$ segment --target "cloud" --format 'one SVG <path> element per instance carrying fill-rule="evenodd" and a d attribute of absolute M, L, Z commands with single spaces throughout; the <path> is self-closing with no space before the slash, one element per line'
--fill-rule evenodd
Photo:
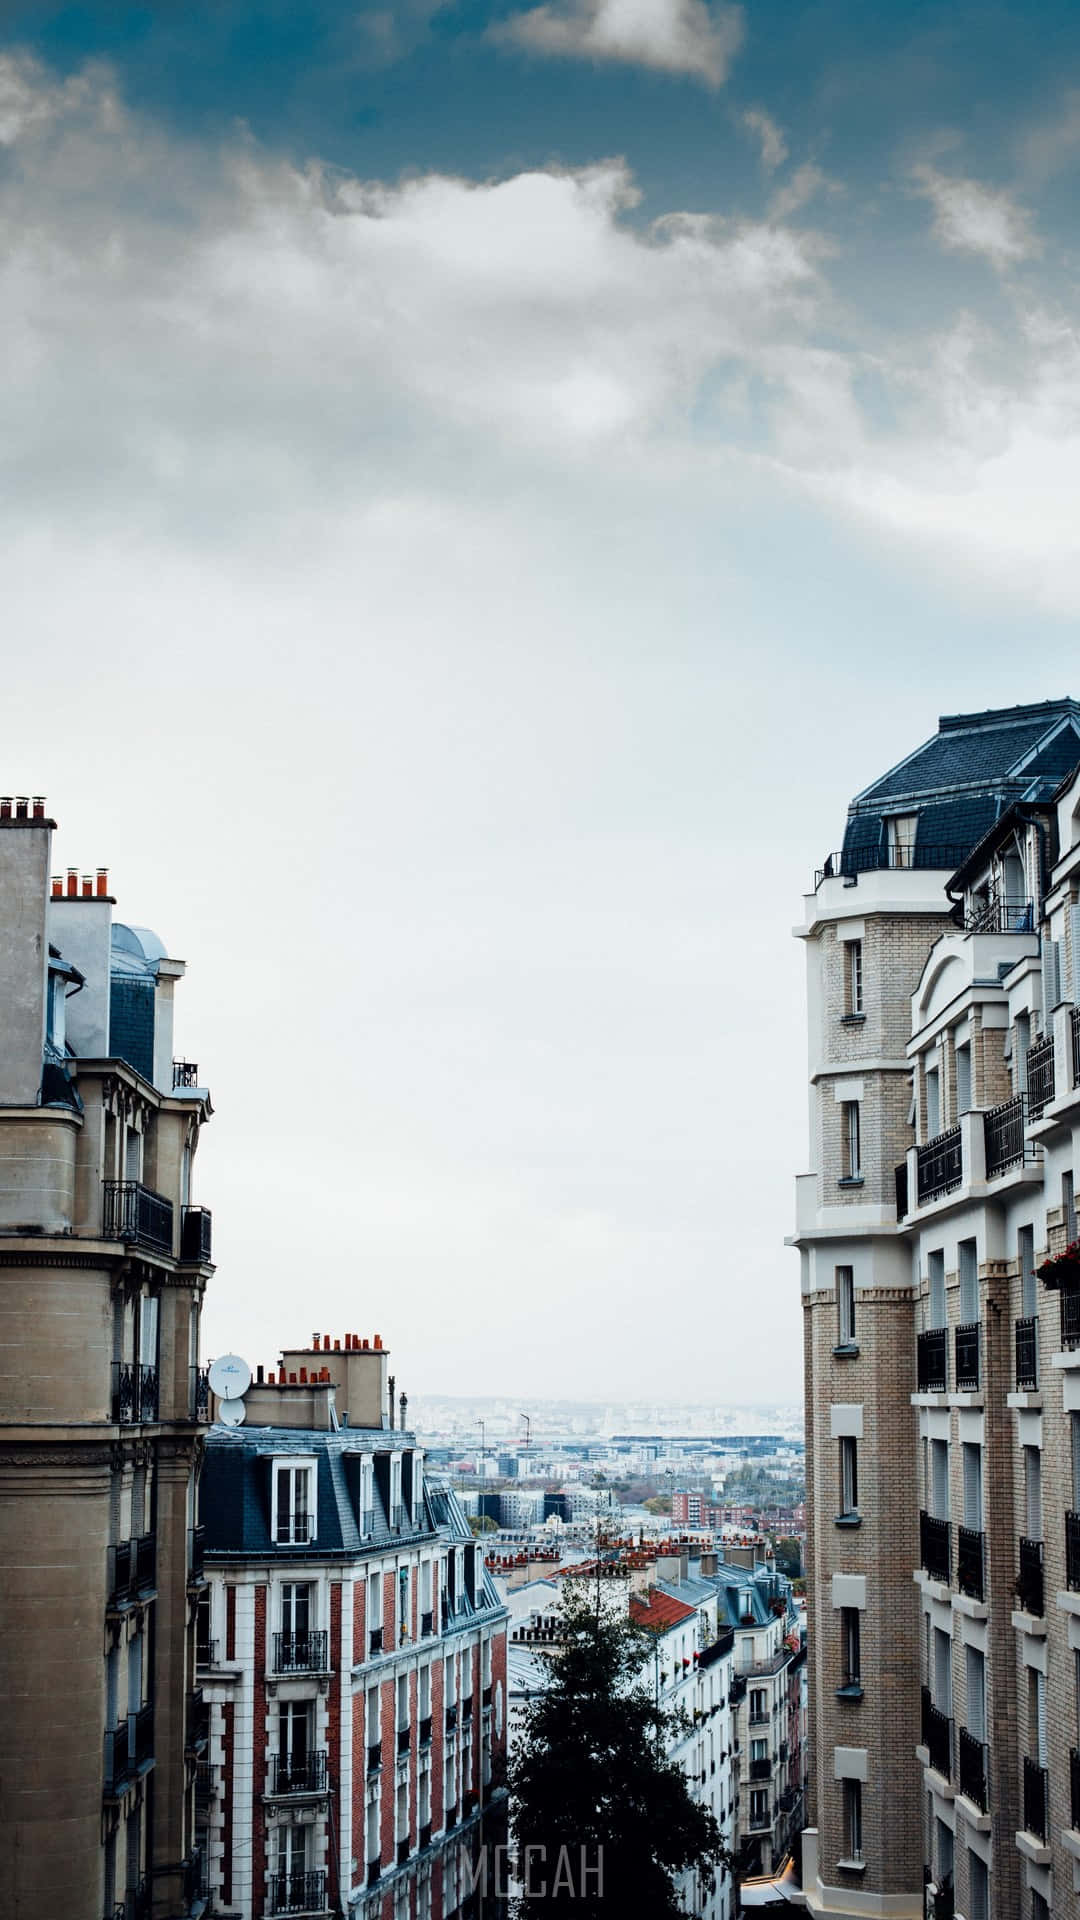
<path fill-rule="evenodd" d="M 760 141 L 762 167 L 769 173 L 773 172 L 787 159 L 788 149 L 784 134 L 771 116 L 761 109 L 752 109 L 744 112 L 741 117 L 741 124 Z"/>
<path fill-rule="evenodd" d="M 744 15 L 740 5 L 708 5 L 705 0 L 558 0 L 512 16 L 495 30 L 494 37 L 545 56 L 578 58 L 638 65 L 659 71 L 694 76 L 713 88 L 723 85 L 744 36 Z"/>
<path fill-rule="evenodd" d="M 916 191 L 925 196 L 933 206 L 935 235 L 945 249 L 978 254 L 1000 271 L 1037 255 L 1041 246 L 1033 231 L 1029 213 L 1017 205 L 1005 189 L 993 190 L 974 180 L 947 175 L 927 163 L 913 168 Z"/>

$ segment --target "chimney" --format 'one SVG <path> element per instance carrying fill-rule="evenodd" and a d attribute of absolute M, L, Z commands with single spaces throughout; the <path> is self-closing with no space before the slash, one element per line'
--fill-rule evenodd
<path fill-rule="evenodd" d="M 27 796 L 16 796 L 15 803 L 16 810 L 15 815 L 17 820 L 26 821 L 28 817 L 29 802 Z"/>
<path fill-rule="evenodd" d="M 96 892 L 98 897 L 102 898 L 107 897 L 108 891 L 108 870 L 103 868 L 96 869 Z"/>
<path fill-rule="evenodd" d="M 82 898 L 93 898 L 93 879 L 91 875 L 84 875 L 82 879 Z"/>
<path fill-rule="evenodd" d="M 74 868 L 68 868 L 67 873 L 67 897 L 77 897 L 78 891 L 78 870 Z"/>
<path fill-rule="evenodd" d="M 54 898 L 59 898 L 63 896 L 63 880 L 61 875 L 53 875 L 51 881 L 51 896 Z"/>
<path fill-rule="evenodd" d="M 12 798 L 9 796 L 0 796 L 0 821 L 10 821 L 12 817 Z"/>
<path fill-rule="evenodd" d="M 33 796 L 32 803 L 32 816 L 34 821 L 39 822 L 43 822 L 45 817 L 45 800 L 44 796 Z"/>
<path fill-rule="evenodd" d="M 263 1364 L 258 1364 L 256 1371 L 256 1384 L 264 1384 L 264 1368 Z"/>
<path fill-rule="evenodd" d="M 407 1425 L 407 1419 L 408 1397 L 404 1392 L 400 1395 L 399 1402 L 399 1421 L 401 1429 L 404 1430 Z"/>
<path fill-rule="evenodd" d="M 373 1345 L 376 1350 L 380 1350 L 382 1347 L 382 1339 L 380 1334 L 376 1333 L 373 1338 Z"/>

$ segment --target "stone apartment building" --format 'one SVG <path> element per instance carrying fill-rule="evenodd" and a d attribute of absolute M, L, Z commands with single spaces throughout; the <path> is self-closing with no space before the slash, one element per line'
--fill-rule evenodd
<path fill-rule="evenodd" d="M 506 1614 L 458 1501 L 427 1476 L 415 1435 L 399 1426 L 386 1348 L 350 1335 L 342 1342 L 316 1335 L 310 1348 L 285 1351 L 280 1369 L 257 1379 L 244 1396 L 244 1424 L 210 1429 L 203 1486 L 209 1588 L 199 1607 L 197 1653 L 208 1722 L 199 1789 L 214 1910 L 242 1920 L 349 1913 L 365 1920 L 465 1920 L 481 1911 L 485 1882 L 474 1866 L 482 1845 L 493 1850 L 505 1840 Z M 483 1914 L 500 1910 L 489 1884 Z"/>
<path fill-rule="evenodd" d="M 5 1600 L 0 1652 L 0 1905 L 11 1920 L 147 1920 L 202 1912 L 202 1872 L 195 1846 L 194 1604 L 201 1582 L 195 1479 L 209 1403 L 199 1357 L 199 1314 L 211 1267 L 210 1214 L 194 1203 L 193 1162 L 211 1102 L 194 1066 L 173 1059 L 173 994 L 184 968 L 148 930 L 115 922 L 106 871 L 52 877 L 52 822 L 41 799 L 0 798 L 0 1469 L 0 1580 Z"/>
<path fill-rule="evenodd" d="M 1080 1880 L 1080 1262 L 1060 1257 L 1076 1236 L 1074 1185 L 1080 1142 L 1080 705 L 1065 701 L 943 718 L 937 734 L 852 802 L 842 850 L 826 861 L 806 902 L 811 1171 L 796 1183 L 806 1354 L 812 1807 L 802 1851 L 806 1906 L 818 1914 L 1023 1920 L 1076 1914 Z"/>

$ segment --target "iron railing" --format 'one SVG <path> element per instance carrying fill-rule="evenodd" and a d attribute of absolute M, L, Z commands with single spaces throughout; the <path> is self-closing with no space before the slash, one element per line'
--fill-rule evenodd
<path fill-rule="evenodd" d="M 189 1406 L 191 1420 L 201 1423 L 209 1422 L 210 1392 L 207 1367 L 192 1366 L 189 1370 Z"/>
<path fill-rule="evenodd" d="M 926 1330 L 917 1334 L 917 1381 L 919 1391 L 947 1391 L 947 1329 L 943 1327 Z"/>
<path fill-rule="evenodd" d="M 1021 1610 L 1036 1617 L 1043 1616 L 1045 1604 L 1044 1557 L 1042 1541 L 1021 1537 L 1019 1541 L 1019 1569 L 1016 1590 Z"/>
<path fill-rule="evenodd" d="M 217 1668 L 219 1661 L 219 1644 L 218 1639 L 197 1637 L 196 1642 L 196 1670 L 211 1671 Z"/>
<path fill-rule="evenodd" d="M 272 1756 L 270 1793 L 275 1796 L 318 1793 L 325 1792 L 327 1784 L 327 1751 L 319 1749 L 305 1753 L 276 1754 Z"/>
<path fill-rule="evenodd" d="M 187 1701 L 185 1741 L 186 1751 L 190 1754 L 197 1754 L 204 1751 L 209 1742 L 210 1732 L 210 1705 L 199 1686 L 189 1691 Z"/>
<path fill-rule="evenodd" d="M 751 1780 L 769 1779 L 772 1771 L 772 1762 L 766 1757 L 765 1759 L 751 1759 L 749 1766 L 749 1776 Z"/>
<path fill-rule="evenodd" d="M 958 1325 L 955 1330 L 955 1378 L 957 1391 L 977 1391 L 980 1383 L 980 1326 L 977 1321 Z"/>
<path fill-rule="evenodd" d="M 1060 1303 L 1061 1340 L 1064 1350 L 1073 1351 L 1080 1345 L 1080 1288 L 1074 1285 L 1061 1288 Z"/>
<path fill-rule="evenodd" d="M 174 1089 L 179 1087 L 192 1088 L 199 1086 L 197 1063 L 190 1062 L 182 1059 L 174 1059 L 172 1065 L 173 1069 L 172 1082 Z"/>
<path fill-rule="evenodd" d="M 982 1811 L 987 1811 L 988 1803 L 987 1770 L 987 1748 L 984 1742 L 977 1739 L 965 1727 L 958 1730 L 958 1766 L 960 1791 Z"/>
<path fill-rule="evenodd" d="M 986 1112 L 983 1118 L 987 1178 L 995 1177 L 1014 1165 L 1023 1163 L 1026 1156 L 1024 1094 L 1020 1093 L 1009 1100 Z"/>
<path fill-rule="evenodd" d="M 952 1720 L 934 1706 L 930 1689 L 924 1686 L 921 1691 L 922 1705 L 921 1725 L 922 1743 L 928 1750 L 930 1765 L 946 1780 L 951 1779 L 952 1767 Z"/>
<path fill-rule="evenodd" d="M 157 1421 L 159 1407 L 158 1370 L 156 1366 L 148 1366 L 133 1362 L 114 1362 L 112 1366 L 112 1420 L 119 1424 Z"/>
<path fill-rule="evenodd" d="M 916 1149 L 917 1181 L 917 1198 L 920 1205 L 960 1186 L 963 1176 L 961 1128 L 954 1127 L 939 1134 Z"/>
<path fill-rule="evenodd" d="M 961 1592 L 980 1601 L 984 1600 L 984 1533 L 960 1525 L 957 1530 L 957 1584 Z"/>
<path fill-rule="evenodd" d="M 139 1595 L 153 1592 L 156 1582 L 156 1535 L 152 1532 L 109 1547 L 108 1585 L 110 1607 L 129 1603 Z"/>
<path fill-rule="evenodd" d="M 1023 1819 L 1025 1831 L 1045 1841 L 1047 1833 L 1047 1769 L 1028 1756 L 1024 1756 L 1023 1767 Z"/>
<path fill-rule="evenodd" d="M 1054 1047 L 1052 1034 L 1030 1046 L 1027 1058 L 1027 1090 L 1029 1119 L 1036 1120 L 1055 1096 Z"/>
<path fill-rule="evenodd" d="M 1080 1006 L 1074 1006 L 1070 1011 L 1072 1071 L 1074 1085 L 1080 1084 Z M 1074 956 L 1074 974 L 1077 963 Z"/>
<path fill-rule="evenodd" d="M 1065 1516 L 1066 1550 L 1066 1586 L 1072 1591 L 1080 1590 L 1080 1512 L 1066 1511 Z"/>
<path fill-rule="evenodd" d="M 202 1207 L 185 1206 L 182 1212 L 180 1254 L 181 1261 L 190 1264 L 208 1264 L 212 1258 L 212 1210 Z"/>
<path fill-rule="evenodd" d="M 896 1215 L 898 1222 L 906 1217 L 908 1209 L 908 1168 L 906 1159 L 894 1168 Z"/>
<path fill-rule="evenodd" d="M 296 1913 L 321 1912 L 326 1909 L 326 1874 L 324 1868 L 272 1874 L 268 1878 L 267 1884 L 269 1913 L 274 1916 Z"/>
<path fill-rule="evenodd" d="M 274 1633 L 274 1672 L 279 1674 L 298 1672 L 323 1672 L 327 1670 L 327 1634 L 324 1629 L 297 1633 L 278 1632 Z"/>
<path fill-rule="evenodd" d="M 1029 1316 L 1015 1321 L 1015 1385 L 1018 1390 L 1035 1389 L 1038 1383 L 1038 1316 Z"/>
<path fill-rule="evenodd" d="M 1035 910 L 1033 900 L 1011 903 L 992 893 L 989 899 L 977 908 L 970 909 L 964 916 L 964 929 L 968 932 L 1005 933 L 1030 933 L 1034 931 Z"/>
<path fill-rule="evenodd" d="M 173 1252 L 173 1205 L 170 1200 L 135 1181 L 105 1181 L 104 1186 L 104 1236 L 168 1255 Z"/>
<path fill-rule="evenodd" d="M 815 875 L 815 892 L 825 879 L 854 876 L 862 872 L 881 870 L 911 870 L 953 872 L 962 865 L 971 851 L 970 843 L 919 843 L 914 846 L 879 844 L 870 847 L 850 848 L 829 853 Z"/>
<path fill-rule="evenodd" d="M 1070 1775 L 1070 1824 L 1074 1831 L 1080 1830 L 1080 1750 L 1072 1748 L 1069 1755 Z"/>
<path fill-rule="evenodd" d="M 951 1524 L 921 1510 L 920 1515 L 920 1543 L 921 1563 L 924 1570 L 934 1578 L 948 1584 L 951 1577 Z"/>

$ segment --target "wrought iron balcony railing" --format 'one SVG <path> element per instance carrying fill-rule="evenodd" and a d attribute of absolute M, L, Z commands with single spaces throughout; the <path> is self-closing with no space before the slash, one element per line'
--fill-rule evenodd
<path fill-rule="evenodd" d="M 1068 1589 L 1074 1591 L 1080 1590 L 1080 1513 L 1073 1511 L 1065 1511 L 1066 1553 L 1066 1584 Z"/>
<path fill-rule="evenodd" d="M 987 1811 L 988 1803 L 987 1770 L 987 1748 L 984 1742 L 977 1739 L 965 1728 L 960 1728 L 958 1734 L 958 1767 L 960 1791 L 982 1811 Z"/>
<path fill-rule="evenodd" d="M 171 1255 L 173 1247 L 173 1205 L 170 1200 L 134 1181 L 104 1183 L 104 1238 L 117 1240 L 166 1255 Z"/>
<path fill-rule="evenodd" d="M 1074 1351 L 1080 1344 L 1080 1286 L 1063 1286 L 1060 1292 L 1060 1319 L 1062 1348 L 1068 1351 Z"/>
<path fill-rule="evenodd" d="M 1009 1100 L 986 1112 L 983 1120 L 987 1178 L 996 1177 L 1011 1167 L 1024 1162 L 1026 1151 L 1025 1131 L 1024 1094 L 1020 1093 Z"/>
<path fill-rule="evenodd" d="M 272 1756 L 270 1793 L 282 1797 L 291 1795 L 323 1793 L 327 1786 L 327 1750 L 316 1750 L 305 1753 L 277 1754 Z"/>
<path fill-rule="evenodd" d="M 187 1206 L 182 1210 L 180 1258 L 184 1264 L 206 1264 L 212 1261 L 212 1211 L 204 1207 Z"/>
<path fill-rule="evenodd" d="M 1032 933 L 1035 925 L 1035 909 L 1033 901 L 1009 902 L 993 892 L 988 900 L 964 915 L 964 931 L 994 933 Z"/>
<path fill-rule="evenodd" d="M 202 1583 L 204 1577 L 205 1523 L 198 1523 L 188 1531 L 188 1549 L 189 1583 L 198 1584 Z"/>
<path fill-rule="evenodd" d="M 1029 1120 L 1034 1120 L 1040 1117 L 1044 1109 L 1055 1098 L 1055 1069 L 1053 1037 L 1048 1036 L 1029 1047 L 1027 1059 L 1027 1091 Z"/>
<path fill-rule="evenodd" d="M 302 1672 L 325 1672 L 327 1668 L 327 1634 L 325 1629 L 298 1633 L 276 1632 L 273 1637 L 274 1672 L 280 1674 Z"/>
<path fill-rule="evenodd" d="M 1047 1835 L 1047 1769 L 1026 1755 L 1023 1762 L 1023 1818 L 1025 1831 L 1044 1841 Z"/>
<path fill-rule="evenodd" d="M 922 1687 L 922 1743 L 928 1749 L 930 1764 L 946 1781 L 952 1778 L 952 1720 L 934 1706 L 929 1688 Z"/>
<path fill-rule="evenodd" d="M 977 1391 L 980 1383 L 980 1323 L 976 1321 L 956 1326 L 955 1332 L 955 1378 L 957 1391 Z"/>
<path fill-rule="evenodd" d="M 198 1754 L 204 1751 L 209 1742 L 210 1732 L 210 1704 L 204 1697 L 201 1687 L 196 1687 L 189 1692 L 187 1698 L 185 1751 L 189 1754 Z"/>
<path fill-rule="evenodd" d="M 1080 1750 L 1071 1747 L 1069 1756 L 1070 1774 L 1070 1824 L 1074 1831 L 1080 1830 Z"/>
<path fill-rule="evenodd" d="M 749 1767 L 749 1776 L 751 1780 L 768 1779 L 772 1771 L 772 1764 L 769 1758 L 763 1759 L 751 1759 Z"/>
<path fill-rule="evenodd" d="M 1073 1085 L 1080 1085 L 1080 1006 L 1074 1006 L 1070 1012 L 1072 1069 Z"/>
<path fill-rule="evenodd" d="M 920 1515 L 920 1550 L 922 1567 L 932 1578 L 948 1584 L 951 1578 L 951 1524 L 921 1510 Z"/>
<path fill-rule="evenodd" d="M 1038 1384 L 1038 1316 L 1029 1316 L 1016 1320 L 1015 1325 L 1015 1383 L 1017 1390 L 1034 1390 Z"/>
<path fill-rule="evenodd" d="M 947 1328 L 942 1327 L 922 1331 L 917 1336 L 917 1383 L 919 1392 L 942 1391 L 947 1390 L 947 1373 L 948 1337 Z"/>
<path fill-rule="evenodd" d="M 196 1671 L 213 1671 L 219 1665 L 219 1640 L 212 1638 L 196 1637 Z"/>
<path fill-rule="evenodd" d="M 980 1531 L 959 1526 L 957 1530 L 957 1584 L 961 1592 L 980 1601 L 984 1600 L 984 1533 Z"/>
<path fill-rule="evenodd" d="M 159 1408 L 159 1388 L 157 1367 L 133 1362 L 114 1362 L 112 1368 L 112 1420 L 119 1424 L 157 1421 Z"/>
<path fill-rule="evenodd" d="M 156 1584 L 156 1535 L 152 1532 L 117 1544 L 109 1548 L 109 1607 L 118 1607 L 134 1603 L 140 1597 L 152 1593 Z"/>
<path fill-rule="evenodd" d="M 173 1069 L 172 1080 L 173 1088 L 197 1088 L 199 1084 L 197 1063 L 190 1062 L 182 1059 L 174 1059 L 172 1065 Z"/>
<path fill-rule="evenodd" d="M 960 1186 L 963 1176 L 961 1131 L 959 1127 L 954 1127 L 939 1134 L 916 1149 L 917 1177 L 917 1198 L 920 1205 Z"/>
<path fill-rule="evenodd" d="M 971 851 L 969 843 L 920 843 L 914 846 L 879 844 L 867 847 L 852 847 L 829 853 L 815 875 L 815 891 L 826 879 L 842 877 L 848 878 L 867 871 L 886 870 L 908 870 L 953 872 L 962 865 Z"/>
<path fill-rule="evenodd" d="M 897 1165 L 894 1172 L 896 1215 L 898 1222 L 905 1219 L 908 1211 L 908 1168 L 906 1160 Z"/>
<path fill-rule="evenodd" d="M 326 1874 L 324 1869 L 317 1869 L 271 1874 L 267 1879 L 268 1906 L 269 1913 L 274 1916 L 301 1913 L 323 1912 L 326 1908 Z"/>
<path fill-rule="evenodd" d="M 1042 1617 L 1045 1608 L 1044 1585 L 1044 1557 L 1042 1541 L 1021 1537 L 1019 1541 L 1019 1569 L 1016 1590 L 1021 1610 L 1035 1617 Z"/>
<path fill-rule="evenodd" d="M 201 1423 L 209 1422 L 210 1402 L 210 1392 L 207 1367 L 192 1366 L 189 1370 L 189 1412 L 191 1420 Z"/>

